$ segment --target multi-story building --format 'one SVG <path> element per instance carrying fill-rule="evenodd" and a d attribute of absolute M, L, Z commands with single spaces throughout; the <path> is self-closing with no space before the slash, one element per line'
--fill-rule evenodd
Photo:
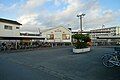
<path fill-rule="evenodd" d="M 91 30 L 91 32 L 95 31 L 93 32 L 98 31 L 102 33 L 100 33 L 94 34 L 94 33 L 91 35 L 96 36 L 113 36 L 120 35 L 120 27 L 112 27 L 108 28 L 105 28 L 93 30 Z M 103 32 L 104 30 L 104 34 Z M 106 31 L 106 32 L 105 33 L 105 31 Z"/>
<path fill-rule="evenodd" d="M 16 21 L 5 19 L 0 18 L 0 37 L 4 37 L 2 36 L 7 37 L 13 37 L 20 36 L 20 25 L 23 25 L 21 24 Z"/>
<path fill-rule="evenodd" d="M 16 21 L 11 20 L 7 19 L 0 18 L 0 41 L 4 41 L 15 40 L 24 40 L 29 39 L 30 40 L 34 39 L 35 41 L 35 39 L 39 40 L 43 40 L 46 39 L 39 34 L 37 34 L 29 33 L 31 34 L 24 33 L 20 33 L 20 28 L 22 24 Z"/>
<path fill-rule="evenodd" d="M 111 42 L 113 43 L 117 43 L 119 40 L 114 39 L 110 39 L 110 37 L 116 36 L 120 36 L 120 27 L 118 26 L 114 27 L 106 28 L 99 29 L 89 31 L 92 32 L 93 32 L 92 34 L 91 32 L 91 38 L 94 44 L 95 45 L 99 45 L 97 44 L 102 45 L 106 45 Z M 99 37 L 106 37 L 103 39 L 96 39 Z M 98 33 L 94 33 L 94 32 L 100 32 Z M 108 40 L 108 38 L 109 38 L 109 39 Z"/>

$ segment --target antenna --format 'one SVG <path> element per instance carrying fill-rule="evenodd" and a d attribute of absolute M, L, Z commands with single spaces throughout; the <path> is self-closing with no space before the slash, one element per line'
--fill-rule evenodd
<path fill-rule="evenodd" d="M 103 23 L 102 28 L 102 29 L 106 27 L 105 26 Z"/>
<path fill-rule="evenodd" d="M 41 36 L 41 32 L 39 27 L 38 29 L 39 33 L 39 36 Z"/>

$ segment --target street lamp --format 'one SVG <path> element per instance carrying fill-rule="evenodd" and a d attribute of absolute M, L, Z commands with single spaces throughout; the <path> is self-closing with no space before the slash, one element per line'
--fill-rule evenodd
<path fill-rule="evenodd" d="M 82 19 L 84 15 L 85 17 L 85 14 L 80 14 L 76 16 L 79 17 L 80 21 L 80 25 L 79 29 L 81 29 L 81 35 L 82 33 Z"/>

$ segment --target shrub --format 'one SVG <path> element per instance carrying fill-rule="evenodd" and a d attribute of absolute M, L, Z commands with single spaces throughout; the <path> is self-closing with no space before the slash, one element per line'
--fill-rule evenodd
<path fill-rule="evenodd" d="M 73 36 L 72 34 L 72 39 L 73 37 L 76 41 L 77 42 L 73 42 L 73 46 L 74 45 L 76 49 L 87 48 L 88 46 L 87 42 L 90 42 L 91 40 L 89 36 L 88 35 L 80 34 L 74 34 Z"/>

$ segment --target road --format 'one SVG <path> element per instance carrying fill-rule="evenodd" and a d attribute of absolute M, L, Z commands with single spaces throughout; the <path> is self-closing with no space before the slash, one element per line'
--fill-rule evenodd
<path fill-rule="evenodd" d="M 0 80 L 120 80 L 120 69 L 119 67 L 107 68 L 101 64 L 101 56 L 105 53 L 109 53 L 113 51 L 113 49 L 111 48 L 92 47 L 91 51 L 86 53 L 80 54 L 73 54 L 72 52 L 72 48 L 63 48 L 49 49 L 39 50 L 19 52 L 15 52 L 8 54 L 4 54 L 0 55 Z"/>

